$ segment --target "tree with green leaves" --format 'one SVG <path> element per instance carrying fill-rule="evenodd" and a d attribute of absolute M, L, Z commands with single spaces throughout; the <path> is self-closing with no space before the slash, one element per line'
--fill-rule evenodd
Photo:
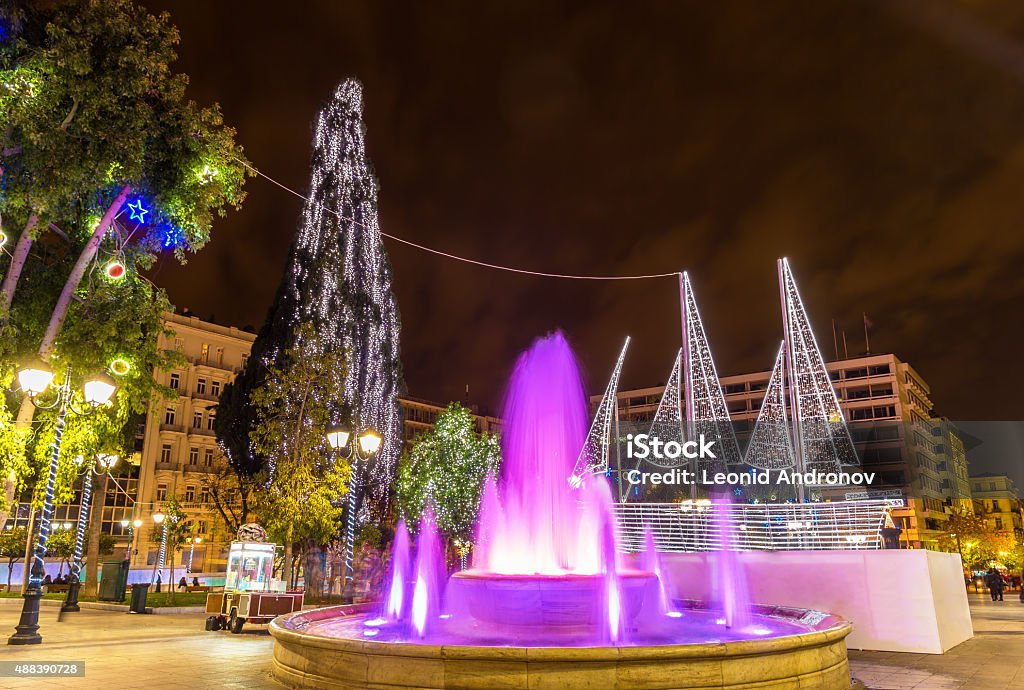
<path fill-rule="evenodd" d="M 138 276 L 162 252 L 172 252 L 181 261 L 208 242 L 213 218 L 242 201 L 246 164 L 231 128 L 224 125 L 217 106 L 202 108 L 184 96 L 188 77 L 171 69 L 179 37 L 167 14 L 153 16 L 129 0 L 59 0 L 53 3 L 13 2 L 0 9 L 0 19 L 8 33 L 0 48 L 0 215 L 7 227 L 23 228 L 10 258 L 0 259 L 0 363 L 0 384 L 10 386 L 14 363 L 31 355 L 72 363 L 73 371 L 89 375 L 92 362 L 79 360 L 75 343 L 98 343 L 103 354 L 125 341 L 121 326 L 154 341 L 160 313 L 169 307 L 163 294 Z M 6 520 L 7 506 L 30 472 L 35 457 L 25 458 L 26 432 L 0 433 L 0 467 L 7 479 L 0 524 Z M 29 401 L 21 401 L 16 428 L 26 430 L 35 410 Z M 131 402 L 118 404 L 122 410 L 148 395 L 148 383 L 127 394 Z M 6 399 L 0 407 L 0 422 L 6 422 L 17 400 Z M 149 377 L 152 347 L 135 369 Z M 114 261 L 126 270 L 120 278 L 103 270 Z M 121 306 L 122 319 L 104 319 L 111 305 Z M 28 443 L 28 452 L 48 445 L 42 433 L 38 443 Z M 121 432 L 130 427 L 129 417 L 121 413 Z M 46 233 L 53 242 L 35 242 Z"/>
<path fill-rule="evenodd" d="M 0 557 L 6 558 L 8 562 L 7 585 L 8 592 L 10 590 L 11 580 L 14 564 L 19 560 L 25 557 L 26 546 L 28 535 L 25 527 L 16 527 L 18 528 L 0 530 Z"/>
<path fill-rule="evenodd" d="M 438 417 L 433 427 L 416 439 L 411 450 L 400 463 L 396 490 L 400 513 L 408 525 L 417 525 L 428 506 L 432 506 L 439 530 L 450 540 L 471 541 L 484 483 L 488 477 L 497 474 L 501 459 L 500 443 L 497 435 L 477 434 L 473 416 L 467 408 L 453 401 Z"/>
<path fill-rule="evenodd" d="M 267 467 L 258 474 L 259 486 L 252 498 L 253 509 L 275 541 L 284 544 L 283 579 L 290 584 L 292 580 L 292 552 L 297 541 L 323 545 L 338 531 L 343 512 L 339 500 L 345 496 L 351 473 L 350 463 L 331 452 L 326 434 L 336 423 L 333 413 L 335 403 L 342 394 L 347 367 L 345 352 L 328 348 L 310 323 L 295 328 L 293 346 L 286 350 L 279 366 L 270 365 L 265 383 L 251 393 L 256 423 L 250 432 L 253 448 L 268 461 Z M 316 583 L 307 582 L 307 588 L 316 591 Z"/>

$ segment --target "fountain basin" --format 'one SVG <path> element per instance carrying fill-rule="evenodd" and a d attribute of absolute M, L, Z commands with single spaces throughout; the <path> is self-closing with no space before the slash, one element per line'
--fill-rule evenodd
<path fill-rule="evenodd" d="M 773 637 L 685 644 L 635 644 L 627 646 L 578 647 L 568 646 L 488 646 L 468 644 L 424 644 L 401 641 L 378 641 L 360 636 L 359 616 L 347 607 L 331 607 L 281 616 L 269 625 L 274 640 L 273 676 L 288 687 L 344 690 L 371 688 L 401 688 L 473 690 L 504 689 L 572 690 L 578 688 L 668 690 L 688 688 L 766 689 L 837 690 L 851 687 L 845 640 L 852 626 L 839 617 L 803 609 L 754 606 L 756 617 L 791 621 L 801 632 Z M 346 618 L 353 624 L 345 633 Z"/>
<path fill-rule="evenodd" d="M 604 575 L 567 573 L 554 575 L 532 574 L 502 574 L 472 569 L 455 573 L 449 580 L 449 599 L 463 602 L 470 616 L 482 623 L 503 628 L 507 626 L 565 633 L 591 634 L 604 624 L 607 597 L 603 596 L 606 585 Z M 641 608 L 646 588 L 657 580 L 654 574 L 636 570 L 624 570 L 616 573 L 624 613 L 632 619 Z"/>

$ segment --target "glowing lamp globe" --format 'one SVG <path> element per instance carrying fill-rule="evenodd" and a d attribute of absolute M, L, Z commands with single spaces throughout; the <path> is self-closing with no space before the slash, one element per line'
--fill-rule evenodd
<path fill-rule="evenodd" d="M 369 455 L 376 453 L 382 442 L 381 436 L 371 429 L 370 429 L 359 436 L 359 443 L 363 452 Z"/>
<path fill-rule="evenodd" d="M 158 511 L 152 515 L 154 522 L 159 525 L 164 522 L 166 515 Z"/>
<path fill-rule="evenodd" d="M 138 528 L 142 526 L 143 522 L 141 519 L 136 518 L 136 519 L 132 521 L 133 527 Z"/>
<path fill-rule="evenodd" d="M 202 537 L 198 537 L 198 536 L 194 538 L 194 542 L 198 544 L 203 542 Z"/>
<path fill-rule="evenodd" d="M 2 232 L 0 232 L 0 246 L 2 246 L 6 245 L 8 238 L 6 234 Z"/>
<path fill-rule="evenodd" d="M 127 528 L 128 525 L 130 521 L 127 519 L 123 519 L 119 521 L 122 528 Z"/>
<path fill-rule="evenodd" d="M 341 428 L 328 431 L 327 436 L 328 441 L 332 449 L 344 448 L 347 444 L 351 433 Z"/>
<path fill-rule="evenodd" d="M 131 369 L 131 365 L 126 359 L 120 358 L 116 358 L 110 362 L 109 369 L 114 375 L 123 376 L 127 374 Z"/>
<path fill-rule="evenodd" d="M 117 463 L 119 459 L 119 455 L 101 454 L 97 454 L 97 460 L 101 467 L 108 469 L 113 468 Z"/>
<path fill-rule="evenodd" d="M 110 378 L 103 374 L 101 374 L 86 382 L 83 387 L 86 402 L 93 406 L 99 406 L 107 404 L 110 400 L 116 388 L 116 386 Z"/>
<path fill-rule="evenodd" d="M 126 268 L 124 264 L 118 261 L 112 261 L 105 266 L 105 271 L 108 278 L 112 280 L 120 280 L 126 275 Z"/>
<path fill-rule="evenodd" d="M 51 383 L 54 376 L 53 372 L 46 368 L 43 364 L 39 363 L 25 368 L 18 372 L 18 377 L 19 385 L 28 395 L 33 396 L 41 394 Z"/>

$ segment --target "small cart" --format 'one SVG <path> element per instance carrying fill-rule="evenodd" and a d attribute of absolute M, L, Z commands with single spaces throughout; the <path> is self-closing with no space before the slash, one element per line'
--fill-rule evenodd
<path fill-rule="evenodd" d="M 227 629 L 236 634 L 241 632 L 245 623 L 266 624 L 279 615 L 301 610 L 304 594 L 285 592 L 283 581 L 273 579 L 272 574 L 276 545 L 271 543 L 234 541 L 230 547 L 224 592 L 208 593 L 206 608 L 206 629 L 212 631 Z"/>

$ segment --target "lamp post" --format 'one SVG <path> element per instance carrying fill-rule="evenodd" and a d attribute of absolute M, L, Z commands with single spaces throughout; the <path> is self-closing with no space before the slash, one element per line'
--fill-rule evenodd
<path fill-rule="evenodd" d="M 381 436 L 371 428 L 366 430 L 355 440 L 347 429 L 337 428 L 327 432 L 327 438 L 331 448 L 339 453 L 343 458 L 351 460 L 352 471 L 350 480 L 346 524 L 345 573 L 343 588 L 353 579 L 353 557 L 358 480 L 358 469 L 359 461 L 368 461 L 378 450 L 382 441 Z M 350 438 L 354 442 L 349 444 Z"/>
<path fill-rule="evenodd" d="M 92 462 L 86 463 L 83 456 L 78 456 L 75 463 L 80 466 L 84 465 L 84 473 L 82 499 L 78 517 L 75 545 L 69 580 L 69 586 L 65 600 L 61 607 L 61 612 L 79 612 L 78 598 L 81 582 L 80 578 L 83 541 L 91 503 L 92 483 L 93 472 L 110 472 L 117 463 L 119 459 L 117 455 L 97 454 L 95 458 L 95 467 Z M 65 523 L 69 528 L 71 523 Z"/>
<path fill-rule="evenodd" d="M 18 374 L 19 385 L 37 409 L 57 410 L 57 417 L 51 449 L 51 456 L 39 532 L 35 543 L 31 571 L 25 592 L 22 613 L 15 633 L 7 640 L 10 645 L 40 644 L 43 638 L 38 634 L 39 604 L 42 594 L 41 584 L 45 574 L 45 556 L 53 514 L 53 501 L 62 437 L 68 411 L 79 416 L 87 416 L 95 413 L 98 408 L 109 403 L 116 387 L 110 378 L 102 374 L 84 383 L 82 396 L 88 408 L 75 407 L 75 392 L 71 386 L 71 366 L 67 365 L 63 382 L 54 388 L 54 399 L 48 405 L 38 399 L 52 385 L 54 374 L 45 364 L 39 363 L 23 368 Z"/>
<path fill-rule="evenodd" d="M 162 573 L 166 549 L 167 532 L 168 526 L 166 522 L 166 515 L 158 510 L 151 516 L 155 524 L 162 527 L 162 532 L 158 557 L 154 564 L 153 577 L 152 575 L 151 584 L 156 582 L 158 569 L 162 580 Z"/>

